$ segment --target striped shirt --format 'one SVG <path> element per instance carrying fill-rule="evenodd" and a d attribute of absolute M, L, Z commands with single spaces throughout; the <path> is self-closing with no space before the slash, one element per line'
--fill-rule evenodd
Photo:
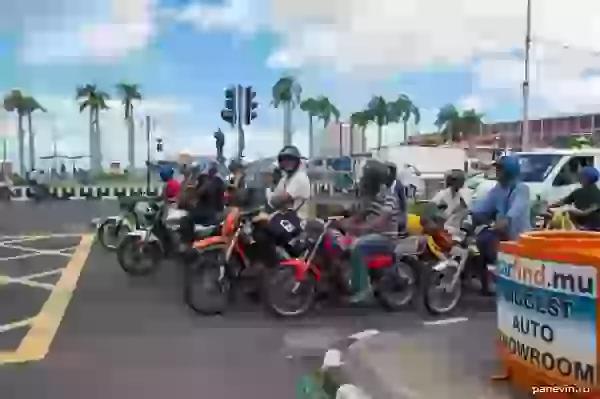
<path fill-rule="evenodd" d="M 380 227 L 376 233 L 380 233 L 388 235 L 397 236 L 398 234 L 399 223 L 401 219 L 401 211 L 398 197 L 395 193 L 391 193 L 389 189 L 386 188 L 381 191 L 369 205 L 367 208 L 366 215 L 367 220 L 375 218 L 383 214 L 388 215 L 388 218 L 384 226 Z"/>

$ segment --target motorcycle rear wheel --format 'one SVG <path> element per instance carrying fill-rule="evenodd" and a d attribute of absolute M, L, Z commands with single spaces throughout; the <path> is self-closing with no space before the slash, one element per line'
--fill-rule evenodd
<path fill-rule="evenodd" d="M 184 301 L 188 307 L 196 313 L 207 316 L 221 314 L 225 311 L 229 302 L 231 290 L 231 282 L 227 272 L 227 266 L 225 260 L 225 251 L 222 246 L 202 251 L 192 262 L 185 265 L 185 271 L 183 291 Z"/>
<path fill-rule="evenodd" d="M 126 235 L 118 245 L 116 251 L 118 263 L 127 274 L 134 276 L 144 276 L 149 275 L 157 271 L 164 256 L 163 252 L 158 242 L 144 242 L 142 237 Z"/>
<path fill-rule="evenodd" d="M 447 314 L 456 309 L 462 297 L 462 291 L 463 287 L 460 280 L 450 288 L 446 282 L 452 277 L 447 273 L 455 272 L 455 268 L 448 268 L 441 272 L 434 270 L 429 271 L 425 276 L 423 283 L 423 295 L 424 305 L 427 311 L 432 315 L 440 315 Z M 440 295 L 447 295 L 447 299 L 439 300 Z"/>
<path fill-rule="evenodd" d="M 315 303 L 317 295 L 316 282 L 315 276 L 311 273 L 307 274 L 304 280 L 298 281 L 296 277 L 295 268 L 288 266 L 278 266 L 268 271 L 264 283 L 264 303 L 269 313 L 277 317 L 299 317 L 304 315 L 310 311 Z M 288 300 L 290 296 L 294 296 L 296 300 L 294 304 L 290 304 Z"/>
<path fill-rule="evenodd" d="M 410 305 L 417 293 L 418 272 L 413 265 L 399 260 L 395 265 L 384 271 L 384 273 L 377 283 L 377 288 L 375 292 L 376 297 L 384 309 L 391 311 L 399 311 Z M 400 292 L 396 289 L 400 287 Z"/>

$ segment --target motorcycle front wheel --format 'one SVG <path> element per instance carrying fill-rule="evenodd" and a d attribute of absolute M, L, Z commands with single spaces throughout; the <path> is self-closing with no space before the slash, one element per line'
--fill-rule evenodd
<path fill-rule="evenodd" d="M 316 280 L 313 274 L 307 274 L 304 280 L 301 281 L 297 280 L 294 268 L 289 266 L 278 266 L 270 270 L 266 271 L 267 275 L 264 284 L 264 303 L 268 311 L 272 314 L 278 317 L 298 317 L 304 315 L 311 309 L 315 302 L 317 293 L 316 286 Z"/>
<path fill-rule="evenodd" d="M 134 276 L 145 276 L 156 272 L 159 268 L 164 255 L 159 243 L 156 241 L 150 241 L 146 240 L 142 237 L 130 235 L 126 235 L 117 246 L 117 260 L 122 269 L 128 274 Z"/>
<path fill-rule="evenodd" d="M 222 314 L 226 309 L 229 302 L 231 287 L 231 283 L 227 271 L 227 265 L 225 261 L 225 249 L 221 247 L 217 247 L 201 251 L 193 260 L 185 265 L 184 283 L 183 290 L 184 301 L 188 307 L 196 313 L 207 316 L 210 315 Z"/>
<path fill-rule="evenodd" d="M 103 248 L 109 251 L 115 251 L 117 248 L 120 242 L 131 230 L 127 224 L 123 223 L 119 223 L 112 219 L 106 219 L 98 228 L 97 235 L 99 241 Z"/>
<path fill-rule="evenodd" d="M 398 261 L 395 265 L 383 271 L 383 274 L 376 284 L 375 295 L 383 308 L 390 311 L 398 311 L 409 305 L 413 300 L 417 292 L 418 273 L 414 266 L 406 262 Z"/>
<path fill-rule="evenodd" d="M 452 286 L 451 281 L 457 269 L 450 267 L 440 271 L 432 270 L 426 273 L 423 283 L 424 305 L 427 311 L 433 315 L 440 315 L 452 312 L 458 305 L 462 296 L 462 285 L 460 279 Z"/>

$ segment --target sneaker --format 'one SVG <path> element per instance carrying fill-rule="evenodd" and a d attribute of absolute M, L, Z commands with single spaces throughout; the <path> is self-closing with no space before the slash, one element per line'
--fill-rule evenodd
<path fill-rule="evenodd" d="M 373 295 L 372 289 L 369 287 L 353 295 L 348 299 L 349 303 L 354 304 L 366 302 L 368 300 L 372 298 L 372 293 Z"/>

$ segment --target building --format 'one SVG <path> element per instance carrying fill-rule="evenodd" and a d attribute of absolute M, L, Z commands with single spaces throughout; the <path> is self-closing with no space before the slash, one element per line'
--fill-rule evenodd
<path fill-rule="evenodd" d="M 315 129 L 314 136 L 314 149 L 316 157 L 337 157 L 341 155 L 346 156 L 352 154 L 364 152 L 366 149 L 366 142 L 364 142 L 361 129 L 357 127 L 353 127 L 348 123 L 341 123 L 331 122 L 326 129 Z"/>
<path fill-rule="evenodd" d="M 531 146 L 540 147 L 551 146 L 558 140 L 566 136 L 579 135 L 590 135 L 596 140 L 600 138 L 600 114 L 586 114 L 582 115 L 577 115 L 552 117 L 537 119 L 533 119 L 529 121 L 530 139 Z M 518 121 L 502 122 L 497 122 L 483 125 L 479 135 L 473 140 L 475 145 L 493 145 L 498 142 L 501 146 L 519 146 L 522 129 L 522 120 Z M 412 144 L 422 144 L 434 142 L 437 133 L 409 137 Z"/>

